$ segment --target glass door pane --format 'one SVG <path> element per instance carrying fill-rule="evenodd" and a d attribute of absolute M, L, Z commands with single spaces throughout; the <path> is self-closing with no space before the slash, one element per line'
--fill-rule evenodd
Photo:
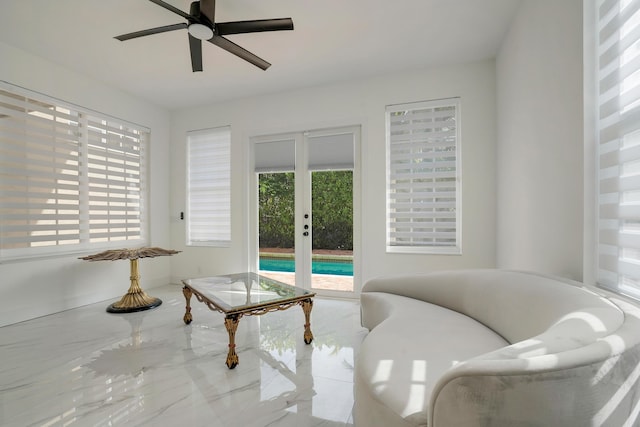
<path fill-rule="evenodd" d="M 311 288 L 325 290 L 353 292 L 353 170 L 331 170 L 329 171 L 316 171 L 311 173 L 312 181 L 311 189 L 312 205 L 312 267 Z"/>
<path fill-rule="evenodd" d="M 289 284 L 295 285 L 295 199 L 295 174 L 291 172 L 277 172 L 273 173 L 258 173 L 258 229 L 259 251 L 259 271 L 264 275 Z"/>

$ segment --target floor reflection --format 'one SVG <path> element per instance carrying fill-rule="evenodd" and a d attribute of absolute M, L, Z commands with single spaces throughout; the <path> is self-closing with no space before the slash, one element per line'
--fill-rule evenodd
<path fill-rule="evenodd" d="M 309 346 L 303 343 L 304 313 L 296 307 L 260 316 L 244 316 L 240 322 L 236 336 L 240 365 L 231 371 L 225 366 L 228 338 L 221 314 L 199 305 L 193 307 L 194 322 L 188 326 L 183 324 L 184 300 L 179 286 L 166 286 L 153 291 L 165 303 L 156 309 L 138 313 L 112 314 L 104 312 L 104 303 L 84 307 L 18 324 L 0 328 L 0 400 L 0 426 L 56 426 L 60 425 L 97 426 L 138 425 L 170 426 L 179 425 L 202 426 L 352 426 L 353 386 L 353 356 L 363 336 L 359 323 L 359 308 L 356 302 L 315 298 L 311 322 L 315 340 Z"/>
<path fill-rule="evenodd" d="M 118 317 L 129 323 L 131 330 L 130 339 L 125 343 L 118 343 L 112 348 L 102 350 L 99 355 L 83 366 L 93 371 L 96 376 L 116 377 L 123 376 L 137 377 L 152 367 L 161 366 L 173 357 L 178 350 L 169 340 L 149 341 L 143 341 L 141 330 L 144 315 L 148 312 L 144 311 Z"/>
<path fill-rule="evenodd" d="M 203 346 L 201 332 L 195 321 L 184 329 L 186 341 L 185 366 L 194 384 L 206 399 L 210 408 L 225 425 L 252 426 L 271 425 L 333 425 L 340 426 L 349 425 L 353 403 L 352 389 L 353 361 L 353 336 L 325 334 L 317 336 L 311 345 L 304 344 L 299 328 L 291 327 L 291 315 L 285 317 L 278 313 L 255 317 L 243 317 L 237 332 L 245 328 L 246 340 L 235 349 L 240 354 L 240 364 L 233 370 L 229 370 L 226 380 L 234 378 L 233 388 L 228 389 L 225 383 L 222 387 L 218 379 L 209 381 L 207 373 L 196 360 L 202 360 L 206 365 L 211 362 L 194 352 L 194 340 L 200 340 L 198 347 Z M 221 365 L 224 361 L 224 352 L 215 355 Z M 222 315 L 214 315 L 221 320 Z M 244 397 L 239 402 L 238 396 Z"/>

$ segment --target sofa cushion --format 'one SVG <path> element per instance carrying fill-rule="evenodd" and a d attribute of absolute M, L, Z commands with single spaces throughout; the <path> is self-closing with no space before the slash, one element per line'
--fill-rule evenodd
<path fill-rule="evenodd" d="M 505 339 L 472 318 L 446 308 L 403 296 L 368 292 L 362 294 L 363 304 L 369 307 L 375 306 L 377 310 L 369 310 L 368 313 L 377 313 L 379 317 L 363 319 L 363 324 L 372 329 L 361 347 L 356 365 L 356 382 L 363 382 L 355 387 L 360 391 L 358 399 L 369 399 L 387 407 L 390 411 L 382 411 L 378 419 L 380 426 L 397 425 L 399 416 L 413 425 L 426 425 L 428 417 L 427 411 L 431 393 L 435 384 L 446 371 L 460 362 L 503 347 L 509 344 Z M 359 407 L 373 407 L 376 405 L 363 405 L 361 401 Z"/>

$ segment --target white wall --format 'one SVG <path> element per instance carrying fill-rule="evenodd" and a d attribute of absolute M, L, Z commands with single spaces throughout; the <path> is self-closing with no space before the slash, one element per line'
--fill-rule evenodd
<path fill-rule="evenodd" d="M 354 221 L 361 226 L 362 241 L 353 243 L 361 249 L 361 282 L 378 275 L 469 267 L 495 267 L 495 139 L 495 62 L 489 61 L 402 73 L 375 78 L 244 99 L 180 111 L 172 113 L 171 134 L 172 180 L 171 195 L 171 225 L 172 247 L 185 251 L 184 256 L 171 258 L 173 280 L 200 275 L 216 274 L 246 270 L 249 244 L 247 227 L 249 202 L 247 185 L 249 138 L 258 135 L 307 130 L 346 125 L 362 125 L 362 189 L 362 216 Z M 385 254 L 385 105 L 442 98 L 461 96 L 463 184 L 462 201 L 463 256 Z M 232 125 L 232 247 L 227 249 L 185 247 L 185 224 L 177 218 L 185 208 L 185 133 L 190 130 L 213 127 Z"/>
<path fill-rule="evenodd" d="M 597 90 L 596 59 L 595 55 L 596 49 L 596 0 L 583 0 L 583 50 L 584 64 L 583 77 L 584 108 L 583 112 L 584 116 L 584 213 L 583 276 L 583 282 L 588 285 L 595 285 L 597 280 L 597 249 L 596 224 L 597 216 L 596 207 L 598 203 L 597 196 L 598 189 L 597 185 L 596 162 L 597 130 L 596 96 Z"/>
<path fill-rule="evenodd" d="M 578 280 L 582 279 L 583 233 L 583 187 L 582 0 L 524 0 L 503 43 L 496 62 L 497 74 L 498 128 L 497 163 L 497 223 L 497 265 L 501 268 L 523 269 L 558 275 Z"/>
<path fill-rule="evenodd" d="M 81 75 L 4 44 L 0 42 L 0 79 L 71 103 L 146 126 L 151 129 L 151 142 L 150 153 L 152 166 L 150 175 L 151 241 L 152 245 L 170 247 L 169 224 L 169 149 L 169 113 L 163 109 Z M 0 264 L 0 326 L 123 295 L 129 286 L 129 266 L 127 261 L 90 263 L 73 257 L 53 258 Z M 140 261 L 141 286 L 146 289 L 168 283 L 170 276 L 170 264 L 166 258 Z"/>

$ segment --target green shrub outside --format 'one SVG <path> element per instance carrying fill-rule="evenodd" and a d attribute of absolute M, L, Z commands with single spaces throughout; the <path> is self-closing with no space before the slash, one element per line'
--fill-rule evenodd
<path fill-rule="evenodd" d="M 312 173 L 312 245 L 313 249 L 353 250 L 353 180 L 351 171 L 321 171 Z M 259 182 L 259 247 L 264 248 L 268 247 L 279 248 L 294 248 L 294 172 L 261 174 Z"/>

